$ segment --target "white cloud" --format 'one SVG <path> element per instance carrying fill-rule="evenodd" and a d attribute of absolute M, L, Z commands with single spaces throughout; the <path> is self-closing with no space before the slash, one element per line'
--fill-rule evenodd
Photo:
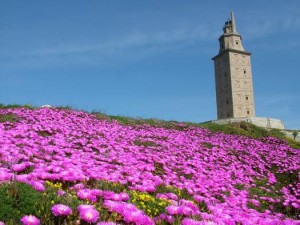
<path fill-rule="evenodd" d="M 148 55 L 166 51 L 170 51 L 188 46 L 200 41 L 212 39 L 212 33 L 209 28 L 200 25 L 192 28 L 184 28 L 174 30 L 144 33 L 138 31 L 127 34 L 126 36 L 109 41 L 100 41 L 97 43 L 87 44 L 88 40 L 84 43 L 62 43 L 58 45 L 45 48 L 34 49 L 30 52 L 21 52 L 7 56 L 3 55 L 3 57 L 7 59 L 0 64 L 3 66 L 11 65 L 18 66 L 24 66 L 28 67 L 33 66 L 41 66 L 51 64 L 59 65 L 66 64 L 86 63 L 93 64 L 95 61 L 98 64 L 115 63 L 115 61 L 129 60 L 142 58 Z"/>
<path fill-rule="evenodd" d="M 281 17 L 279 16 L 277 17 L 273 15 L 262 15 L 264 16 L 259 15 L 252 17 L 257 19 L 252 19 L 250 22 L 244 25 L 244 29 L 243 35 L 248 36 L 246 37 L 250 39 L 254 39 L 266 36 L 283 32 L 294 32 L 292 31 L 298 32 L 300 28 L 300 14 L 298 13 L 292 13 L 289 15 L 284 16 L 286 17 Z"/>

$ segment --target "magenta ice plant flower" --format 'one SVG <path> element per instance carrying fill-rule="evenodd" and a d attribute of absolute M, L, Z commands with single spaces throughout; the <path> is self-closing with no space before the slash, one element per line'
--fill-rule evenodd
<path fill-rule="evenodd" d="M 78 207 L 80 218 L 84 221 L 90 223 L 95 223 L 99 218 L 99 212 L 94 208 L 96 207 L 85 205 L 81 205 Z"/>
<path fill-rule="evenodd" d="M 128 201 L 129 199 L 129 195 L 126 193 L 125 192 L 117 193 L 109 191 L 104 191 L 103 195 L 104 199 L 112 200 L 117 201 Z"/>
<path fill-rule="evenodd" d="M 157 218 L 157 220 L 162 220 L 167 222 L 171 224 L 171 222 L 172 224 L 174 219 L 173 216 L 165 214 L 166 213 L 164 213 L 160 214 Z"/>
<path fill-rule="evenodd" d="M 63 196 L 66 192 L 62 190 L 58 190 L 57 193 L 58 194 L 56 195 Z"/>
<path fill-rule="evenodd" d="M 68 206 L 63 204 L 58 204 L 54 205 L 51 209 L 51 210 L 54 216 L 67 216 L 71 214 L 72 213 L 72 209 Z"/>
<path fill-rule="evenodd" d="M 169 205 L 171 206 L 167 206 L 166 209 L 167 213 L 171 215 L 177 215 L 179 211 L 179 206 Z"/>
<path fill-rule="evenodd" d="M 203 222 L 188 218 L 184 218 L 181 223 L 183 225 L 204 225 L 204 223 Z"/>
<path fill-rule="evenodd" d="M 103 222 L 99 222 L 95 225 L 117 225 L 117 223 L 113 222 L 107 222 L 101 221 Z"/>
<path fill-rule="evenodd" d="M 40 225 L 40 220 L 36 217 L 33 215 L 27 215 L 23 216 L 20 220 L 21 221 L 23 225 Z"/>
<path fill-rule="evenodd" d="M 87 209 L 94 209 L 96 208 L 92 205 L 82 204 L 77 207 L 77 208 L 79 212 Z"/>
<path fill-rule="evenodd" d="M 44 109 L 30 110 L 22 108 L 18 109 L 0 109 L 0 114 L 12 113 L 21 119 L 18 123 L 0 123 L 0 155 L 3 162 L 0 166 L 0 182 L 14 179 L 18 181 L 30 184 L 39 190 L 43 190 L 42 184 L 46 180 L 62 182 L 69 181 L 76 183 L 70 190 L 78 190 L 86 188 L 82 183 L 92 179 L 97 181 L 102 180 L 128 185 L 129 189 L 147 192 L 152 192 L 162 185 L 187 190 L 197 203 L 205 203 L 211 213 L 206 215 L 203 211 L 199 213 L 192 204 L 178 201 L 173 194 L 165 193 L 161 197 L 167 197 L 174 206 L 168 208 L 168 219 L 174 215 L 190 215 L 190 208 L 193 216 L 197 212 L 203 220 L 203 225 L 212 222 L 217 223 L 216 217 L 220 219 L 220 223 L 232 224 L 232 221 L 239 221 L 244 224 L 269 224 L 280 219 L 280 224 L 285 225 L 296 224 L 295 220 L 285 218 L 271 210 L 261 213 L 247 207 L 251 199 L 267 201 L 272 205 L 281 202 L 285 205 L 299 211 L 299 203 L 300 187 L 299 182 L 285 186 L 281 189 L 282 199 L 261 198 L 261 195 L 249 196 L 248 188 L 255 187 L 255 178 L 263 178 L 269 183 L 268 188 L 257 186 L 267 192 L 273 191 L 272 186 L 277 182 L 274 173 L 270 169 L 271 164 L 277 167 L 279 172 L 298 173 L 300 152 L 288 146 L 286 142 L 276 138 L 268 137 L 259 140 L 241 136 L 216 133 L 197 127 L 177 125 L 180 129 L 166 129 L 149 125 L 131 126 L 124 126 L 115 121 L 99 120 L 93 115 L 78 111 L 53 109 Z M 126 203 L 127 196 L 123 196 L 119 193 L 114 193 L 112 198 L 105 198 L 105 206 L 112 212 L 116 212 L 123 216 L 128 212 L 137 212 L 136 208 Z M 82 191 L 82 196 L 85 200 L 94 201 L 99 197 L 105 195 L 100 191 L 89 190 L 87 196 Z M 25 174 L 14 175 L 15 172 L 21 172 L 30 166 L 35 169 Z M 45 137 L 39 135 L 40 131 L 45 131 L 52 135 Z M 224 196 L 224 203 L 214 196 Z M 145 146 L 144 143 L 155 143 L 155 146 Z M 224 192 L 231 193 L 225 196 Z M 252 202 L 258 206 L 258 202 Z M 32 181 L 38 182 L 33 185 Z"/>
<path fill-rule="evenodd" d="M 152 225 L 154 224 L 152 220 L 146 215 L 141 211 L 139 210 L 134 210 L 132 211 L 125 211 L 123 212 L 124 220 L 128 223 L 133 223 L 143 225 Z"/>
<path fill-rule="evenodd" d="M 97 195 L 96 197 L 95 193 L 91 192 L 93 191 L 89 189 L 82 189 L 78 191 L 77 194 L 78 198 L 79 198 L 83 200 L 88 200 L 92 202 L 96 202 L 97 200 Z"/>
<path fill-rule="evenodd" d="M 41 182 L 37 181 L 33 181 L 32 183 L 31 181 L 31 184 L 34 189 L 38 191 L 42 191 L 41 192 L 45 191 L 46 188 L 45 187 Z"/>
<path fill-rule="evenodd" d="M 69 189 L 73 190 L 71 189 L 78 190 L 83 189 L 85 187 L 83 183 L 77 183 L 79 184 L 75 184 L 75 185 Z"/>

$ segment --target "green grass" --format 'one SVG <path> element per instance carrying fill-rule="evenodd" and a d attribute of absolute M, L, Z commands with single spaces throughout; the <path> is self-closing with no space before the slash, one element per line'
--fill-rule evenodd
<path fill-rule="evenodd" d="M 286 216 L 291 218 L 296 219 L 299 214 L 300 210 L 293 208 L 290 206 L 283 206 L 283 198 L 281 190 L 283 186 L 290 185 L 288 184 L 294 185 L 297 180 L 297 173 L 293 174 L 285 173 L 280 174 L 275 174 L 277 179 L 277 183 L 273 186 L 269 186 L 267 178 L 259 179 L 255 180 L 255 186 L 249 189 L 249 194 L 252 199 L 257 199 L 260 203 L 259 207 L 250 202 L 248 202 L 247 206 L 256 210 L 260 212 L 264 212 L 266 210 L 272 209 L 272 211 L 284 214 Z M 260 199 L 258 197 L 266 197 L 274 199 L 280 199 L 280 202 L 272 202 Z"/>
<path fill-rule="evenodd" d="M 152 141 L 147 141 L 135 140 L 134 143 L 134 145 L 139 146 L 148 147 L 152 147 L 150 146 L 154 147 L 159 145 Z"/>
<path fill-rule="evenodd" d="M 70 106 L 56 106 L 55 108 L 63 110 L 75 110 Z"/>
<path fill-rule="evenodd" d="M 106 115 L 102 113 L 98 112 L 92 112 L 93 115 L 95 115 L 97 119 L 101 120 L 105 120 L 116 121 L 123 125 L 133 126 L 146 125 L 168 129 L 171 129 L 182 130 L 186 129 L 189 125 L 182 123 L 181 123 L 174 121 L 167 121 L 156 119 L 149 119 L 135 118 L 123 116 Z"/>
<path fill-rule="evenodd" d="M 216 124 L 209 122 L 205 123 L 203 123 L 198 125 L 198 126 L 209 129 L 210 131 L 215 132 L 220 132 L 228 134 L 233 134 L 246 136 L 254 138 L 259 138 L 269 136 L 267 130 L 256 126 L 252 124 L 244 122 L 234 123 L 223 125 Z"/>
<path fill-rule="evenodd" d="M 290 138 L 286 137 L 286 136 L 281 130 L 277 129 L 265 130 L 267 129 L 262 128 L 246 122 L 242 122 L 223 125 L 216 124 L 209 122 L 205 123 L 195 125 L 204 128 L 206 128 L 213 132 L 221 132 L 227 134 L 232 134 L 245 136 L 253 138 L 258 139 L 265 137 L 274 137 L 285 140 L 291 147 L 296 149 L 300 149 L 300 143 Z"/>
<path fill-rule="evenodd" d="M 27 104 L 23 105 L 15 104 L 7 104 L 9 105 L 0 104 L 0 109 L 4 109 L 17 108 L 21 108 L 34 109 L 35 107 L 31 105 Z"/>
<path fill-rule="evenodd" d="M 29 185 L 23 183 L 15 182 L 5 183 L 1 184 L 0 189 L 0 221 L 7 221 L 13 218 L 19 220 L 23 215 L 30 214 L 37 214 L 38 208 L 37 203 L 41 201 L 42 197 L 42 193 L 36 191 Z"/>
<path fill-rule="evenodd" d="M 12 113 L 8 113 L 6 114 L 0 114 L 0 123 L 8 122 L 13 123 L 19 121 L 20 118 L 19 117 Z"/>
<path fill-rule="evenodd" d="M 96 116 L 97 119 L 104 120 L 116 121 L 124 125 L 133 126 L 146 125 L 168 129 L 182 130 L 182 131 L 187 129 L 190 127 L 199 127 L 208 129 L 213 132 L 221 132 L 227 134 L 241 135 L 257 139 L 270 136 L 285 140 L 292 148 L 300 149 L 300 143 L 295 141 L 291 138 L 286 137 L 284 133 L 278 129 L 274 129 L 268 130 L 246 122 L 241 122 L 222 125 L 216 124 L 211 122 L 201 123 L 197 123 L 185 122 L 181 123 L 174 121 L 167 121 L 155 119 L 147 119 L 135 118 L 120 116 L 116 116 L 106 115 L 102 113 L 96 112 L 91 113 Z"/>

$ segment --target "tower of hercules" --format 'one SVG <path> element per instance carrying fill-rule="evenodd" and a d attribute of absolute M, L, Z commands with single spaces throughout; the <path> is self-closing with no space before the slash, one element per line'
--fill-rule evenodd
<path fill-rule="evenodd" d="M 235 20 L 233 12 L 231 12 L 231 19 L 225 22 L 223 29 L 223 33 L 219 39 L 219 53 L 213 58 L 214 62 L 217 108 L 217 115 L 218 119 L 233 118 L 255 117 L 255 111 L 253 91 L 252 77 L 250 57 L 251 53 L 244 50 L 242 43 L 242 36 L 237 32 Z"/>

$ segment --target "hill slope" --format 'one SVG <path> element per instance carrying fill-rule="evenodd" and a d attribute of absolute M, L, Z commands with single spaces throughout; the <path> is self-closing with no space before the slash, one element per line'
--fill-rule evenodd
<path fill-rule="evenodd" d="M 0 110 L 0 179 L 2 186 L 11 191 L 9 200 L 0 200 L 0 220 L 9 221 L 30 213 L 35 215 L 40 219 L 42 224 L 52 224 L 45 221 L 53 220 L 60 224 L 64 219 L 70 224 L 80 218 L 83 225 L 86 220 L 77 206 L 81 204 L 95 205 L 100 216 L 92 222 L 107 221 L 140 224 L 248 224 L 298 224 L 300 211 L 299 150 L 291 148 L 285 141 L 271 137 L 253 139 L 249 137 L 212 132 L 207 129 L 180 124 L 166 128 L 144 124 L 138 125 L 123 125 L 113 120 L 100 119 L 93 115 L 77 111 L 47 108 L 30 110 L 23 108 Z M 13 204 L 15 193 L 19 194 L 23 190 L 17 181 L 29 184 L 36 190 L 28 190 L 47 207 L 33 205 L 26 211 L 20 201 Z M 70 217 L 63 216 L 60 223 L 50 208 L 56 203 L 63 203 L 72 207 L 73 213 Z M 9 204 L 18 211 L 15 216 L 10 217 L 1 212 L 11 210 Z"/>

